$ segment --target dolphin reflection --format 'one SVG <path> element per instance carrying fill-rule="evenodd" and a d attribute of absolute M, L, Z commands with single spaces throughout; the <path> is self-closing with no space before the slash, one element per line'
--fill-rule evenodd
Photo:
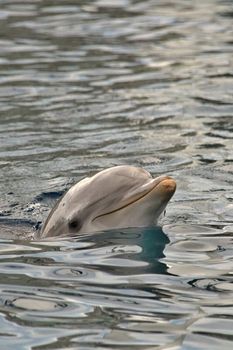
<path fill-rule="evenodd" d="M 167 266 L 162 259 L 165 257 L 164 253 L 165 247 L 169 245 L 170 241 L 168 237 L 160 226 L 150 226 L 152 227 L 136 228 L 130 228 L 111 230 L 100 232 L 96 235 L 87 234 L 81 237 L 77 235 L 77 241 L 90 242 L 94 244 L 93 248 L 96 250 L 106 247 L 106 258 L 103 259 L 102 255 L 96 257 L 95 264 L 97 269 L 100 261 L 101 270 L 107 270 L 113 274 L 126 275 L 130 276 L 148 273 L 167 274 Z"/>
<path fill-rule="evenodd" d="M 175 192 L 176 184 L 174 180 L 167 176 L 161 176 L 154 178 L 144 169 L 126 165 L 122 165 L 106 169 L 89 178 L 83 179 L 68 190 L 55 205 L 44 224 L 40 235 L 42 238 L 58 236 L 70 236 L 79 233 L 87 233 L 119 228 L 136 227 L 146 227 L 156 224 L 158 218 L 165 208 L 168 202 Z"/>

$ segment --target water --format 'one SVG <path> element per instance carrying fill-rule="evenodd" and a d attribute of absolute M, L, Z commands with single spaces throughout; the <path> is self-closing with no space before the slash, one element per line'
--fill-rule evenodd
<path fill-rule="evenodd" d="M 0 14 L 0 216 L 0 327 L 1 349 L 14 349 L 175 349 L 189 350 L 204 349 L 232 349 L 233 331 L 232 239 L 233 227 L 233 129 L 232 109 L 233 105 L 232 58 L 232 2 L 218 0 L 189 2 L 178 0 L 172 2 L 148 0 L 50 1 L 32 1 L 2 0 Z M 178 189 L 162 220 L 162 228 L 132 229 L 84 235 L 71 239 L 41 242 L 25 240 L 34 233 L 33 226 L 46 218 L 49 209 L 64 190 L 81 178 L 113 165 L 130 164 L 144 167 L 154 175 L 169 174 L 177 180 Z"/>

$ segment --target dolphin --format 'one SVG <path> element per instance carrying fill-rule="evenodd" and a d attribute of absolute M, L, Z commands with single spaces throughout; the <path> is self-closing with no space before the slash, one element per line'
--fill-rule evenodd
<path fill-rule="evenodd" d="M 71 236 L 80 233 L 87 233 L 120 228 L 152 226 L 157 223 L 158 218 L 163 211 L 176 190 L 176 184 L 175 180 L 168 176 L 161 176 L 153 178 L 149 172 L 142 168 L 126 165 L 120 165 L 103 170 L 99 172 L 94 176 L 85 178 L 73 186 L 60 198 L 51 211 L 43 226 L 40 234 L 40 238 L 60 236 Z"/>

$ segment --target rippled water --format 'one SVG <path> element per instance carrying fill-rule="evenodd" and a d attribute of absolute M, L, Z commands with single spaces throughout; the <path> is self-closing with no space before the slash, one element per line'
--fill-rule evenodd
<path fill-rule="evenodd" d="M 2 349 L 158 349 L 232 349 L 233 343 L 233 261 L 233 135 L 232 24 L 233 8 L 232 1 L 208 1 L 100 0 L 94 1 L 2 0 L 0 12 L 0 235 L 0 339 Z M 120 164 L 130 164 L 144 167 L 153 174 L 170 174 L 177 180 L 178 189 L 162 220 L 163 228 L 132 229 L 84 235 L 72 239 L 51 241 L 34 241 L 24 240 L 34 233 L 33 225 L 45 219 L 49 209 L 64 190 L 84 176 L 92 174 L 104 168 Z"/>

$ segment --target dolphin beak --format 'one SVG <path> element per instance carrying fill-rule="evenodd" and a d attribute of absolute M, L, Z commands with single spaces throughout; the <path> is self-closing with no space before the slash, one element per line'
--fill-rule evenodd
<path fill-rule="evenodd" d="M 116 207 L 109 210 L 104 210 L 104 212 L 94 217 L 92 221 L 104 216 L 115 213 L 130 206 L 138 201 L 142 200 L 147 201 L 147 196 L 148 200 L 152 197 L 158 203 L 158 207 L 164 208 L 169 200 L 170 200 L 174 193 L 176 189 L 176 183 L 174 179 L 168 176 L 160 176 L 152 180 L 138 188 L 126 198 L 123 198 L 121 203 L 116 203 L 118 204 Z"/>
<path fill-rule="evenodd" d="M 168 200 L 172 197 L 176 189 L 176 183 L 174 179 L 170 177 L 166 176 L 152 189 L 152 191 L 155 190 L 163 197 L 168 198 Z"/>

